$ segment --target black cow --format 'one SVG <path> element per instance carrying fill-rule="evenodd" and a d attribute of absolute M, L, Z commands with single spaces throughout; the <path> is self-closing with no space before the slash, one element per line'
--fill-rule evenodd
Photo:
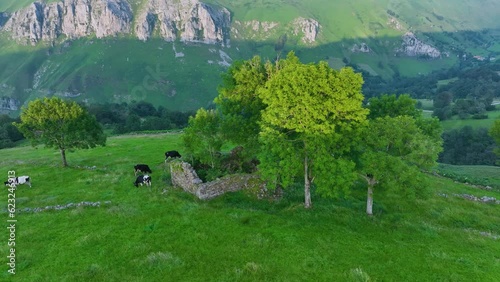
<path fill-rule="evenodd" d="M 144 164 L 138 164 L 134 166 L 134 173 L 136 176 L 138 172 L 147 173 L 152 173 L 152 172 L 148 165 Z"/>
<path fill-rule="evenodd" d="M 166 163 L 169 158 L 181 158 L 181 156 L 179 152 L 174 150 L 170 151 L 165 152 L 165 157 L 166 157 L 165 161 Z"/>
<path fill-rule="evenodd" d="M 134 186 L 138 187 L 138 185 L 140 185 L 142 186 L 143 184 L 147 186 L 151 186 L 151 177 L 148 175 L 139 175 L 136 179 L 135 183 L 134 181 Z"/>

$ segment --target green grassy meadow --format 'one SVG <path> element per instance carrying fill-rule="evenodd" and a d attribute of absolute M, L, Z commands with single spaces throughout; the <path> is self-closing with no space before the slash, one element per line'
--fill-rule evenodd
<path fill-rule="evenodd" d="M 202 201 L 170 185 L 169 171 L 164 162 L 164 151 L 174 149 L 183 152 L 178 134 L 139 134 L 109 137 L 106 147 L 68 153 L 69 168 L 62 168 L 59 153 L 55 150 L 22 146 L 1 150 L 0 169 L 7 176 L 7 171 L 15 170 L 17 175 L 31 175 L 33 187 L 20 186 L 16 191 L 16 208 L 20 209 L 79 203 L 83 201 L 101 202 L 101 206 L 16 214 L 16 274 L 12 276 L 4 265 L 0 280 L 5 281 L 369 281 L 420 281 L 497 281 L 500 276 L 500 205 L 473 202 L 452 195 L 458 193 L 500 198 L 498 190 L 487 191 L 456 183 L 449 179 L 427 175 L 432 184 L 427 197 L 411 200 L 388 196 L 381 191 L 375 191 L 374 217 L 364 215 L 366 191 L 362 185 L 356 186 L 350 198 L 341 200 L 323 199 L 313 193 L 313 209 L 303 209 L 303 196 L 300 185 L 285 191 L 284 197 L 280 201 L 259 200 L 246 191 L 230 193 L 210 201 Z M 147 163 L 152 168 L 153 188 L 134 188 L 133 166 L 137 163 Z M 4 228 L 0 254 L 4 259 L 9 254 L 8 229 Z M 8 191 L 4 188 L 3 198 L 6 208 Z M 5 221 L 8 215 L 4 208 L 2 215 Z"/>
<path fill-rule="evenodd" d="M 439 164 L 436 169 L 441 174 L 449 175 L 458 181 L 463 182 L 468 182 L 472 184 L 479 184 L 485 186 L 489 186 L 495 189 L 500 190 L 500 167 L 496 166 L 469 165 L 461 165 Z"/>
<path fill-rule="evenodd" d="M 441 123 L 444 130 L 448 130 L 461 128 L 465 126 L 470 126 L 474 128 L 478 128 L 482 127 L 490 129 L 496 119 L 500 119 L 500 111 L 497 105 L 497 110 L 493 111 L 487 112 L 488 118 L 486 119 L 459 119 L 457 115 L 450 119 L 442 121 Z"/>

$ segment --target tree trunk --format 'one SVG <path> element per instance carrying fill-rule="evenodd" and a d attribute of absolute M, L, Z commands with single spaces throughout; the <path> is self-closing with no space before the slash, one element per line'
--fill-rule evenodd
<path fill-rule="evenodd" d="M 62 160 L 64 168 L 65 167 L 67 167 L 68 166 L 66 158 L 65 149 L 60 149 Z"/>
<path fill-rule="evenodd" d="M 304 188 L 305 198 L 305 202 L 304 204 L 305 208 L 309 208 L 312 206 L 311 199 L 311 195 L 310 190 L 311 182 L 309 178 L 308 164 L 308 160 L 307 153 L 304 160 L 304 179 L 305 183 Z"/>
<path fill-rule="evenodd" d="M 367 198 L 367 202 L 366 213 L 370 216 L 374 215 L 373 214 L 372 210 L 373 204 L 373 185 L 370 183 L 368 186 Z"/>

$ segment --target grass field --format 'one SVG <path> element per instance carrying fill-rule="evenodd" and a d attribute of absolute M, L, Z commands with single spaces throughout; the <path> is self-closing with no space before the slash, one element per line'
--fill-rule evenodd
<path fill-rule="evenodd" d="M 101 207 L 81 207 L 32 213 L 16 213 L 16 277 L 7 273 L 8 266 L 4 265 L 0 280 L 5 281 L 369 281 L 419 281 L 496 281 L 500 275 L 500 205 L 473 202 L 452 195 L 456 193 L 500 198 L 500 192 L 476 189 L 442 177 L 426 176 L 433 184 L 426 199 L 403 200 L 375 190 L 374 217 L 364 215 L 366 191 L 363 187 L 355 188 L 350 198 L 342 200 L 321 199 L 313 191 L 313 209 L 305 210 L 302 205 L 303 197 L 300 186 L 285 191 L 284 197 L 278 201 L 258 200 L 246 192 L 230 193 L 210 201 L 202 201 L 170 185 L 168 168 L 164 164 L 163 152 L 172 149 L 183 151 L 177 134 L 139 135 L 109 137 L 106 147 L 68 153 L 69 168 L 61 168 L 59 152 L 42 148 L 20 147 L 1 150 L 0 169 L 7 176 L 7 171 L 15 170 L 18 175 L 27 174 L 32 177 L 33 188 L 21 186 L 16 190 L 16 209 L 62 205 L 86 201 L 101 202 Z M 152 169 L 153 190 L 133 187 L 133 165 L 137 163 L 148 163 Z M 0 253 L 7 262 L 9 230 L 4 228 Z M 8 191 L 4 189 L 4 204 L 6 208 Z M 3 218 L 7 220 L 8 213 L 3 209 Z"/>
<path fill-rule="evenodd" d="M 444 130 L 448 130 L 461 128 L 465 126 L 470 126 L 474 128 L 479 128 L 481 127 L 490 129 L 496 119 L 500 119 L 500 111 L 497 105 L 497 110 L 489 112 L 487 111 L 488 119 L 467 119 L 463 120 L 455 116 L 451 119 L 442 121 L 441 123 Z"/>
<path fill-rule="evenodd" d="M 433 100 L 431 99 L 416 99 L 418 103 L 419 101 L 421 105 L 423 110 L 433 110 L 434 108 L 433 104 Z"/>
<path fill-rule="evenodd" d="M 496 189 L 500 190 L 500 167 L 496 166 L 467 165 L 459 165 L 439 164 L 435 170 L 443 174 L 448 175 L 461 182 L 466 182 L 485 186 L 489 186 Z"/>

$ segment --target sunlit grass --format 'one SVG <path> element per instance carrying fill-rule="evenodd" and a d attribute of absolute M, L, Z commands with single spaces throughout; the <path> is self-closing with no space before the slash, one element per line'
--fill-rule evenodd
<path fill-rule="evenodd" d="M 452 195 L 457 192 L 500 198 L 500 193 L 472 188 L 445 178 L 428 176 L 433 183 L 427 198 L 411 200 L 391 196 L 382 191 L 375 191 L 374 217 L 364 215 L 366 190 L 358 185 L 353 191 L 351 198 L 342 200 L 322 199 L 313 192 L 313 209 L 303 209 L 303 193 L 300 184 L 285 191 L 284 198 L 277 202 L 258 200 L 244 192 L 230 193 L 210 201 L 199 201 L 192 195 L 171 187 L 163 153 L 172 148 L 184 152 L 177 134 L 158 134 L 150 135 L 116 136 L 109 139 L 106 147 L 68 153 L 69 168 L 61 168 L 58 152 L 51 149 L 24 147 L 1 150 L 0 171 L 14 170 L 18 173 L 33 176 L 33 188 L 21 186 L 16 190 L 17 208 L 38 207 L 87 201 L 112 201 L 99 207 L 81 207 L 35 213 L 21 213 L 17 215 L 16 244 L 16 281 L 395 281 L 435 281 L 447 276 L 457 281 L 494 281 L 500 274 L 498 259 L 500 248 L 499 240 L 482 234 L 500 235 L 500 205 L 472 202 Z M 133 187 L 133 165 L 139 162 L 149 164 L 153 171 L 153 190 Z M 8 255 L 8 245 L 0 243 L 0 255 Z M 5 270 L 0 276 L 4 280 L 13 278 Z M 2 236 L 9 238 L 6 229 Z"/>

